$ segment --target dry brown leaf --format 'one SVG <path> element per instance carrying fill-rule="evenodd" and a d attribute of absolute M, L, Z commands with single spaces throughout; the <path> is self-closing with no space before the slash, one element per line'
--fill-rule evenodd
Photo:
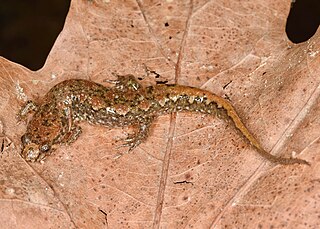
<path fill-rule="evenodd" d="M 149 228 L 242 228 L 279 228 L 314 228 L 320 224 L 319 197 L 320 177 L 319 171 L 320 135 L 320 83 L 319 32 L 307 42 L 297 45 L 290 44 L 284 33 L 285 20 L 289 10 L 290 1 L 270 0 L 229 1 L 225 0 L 211 1 L 133 1 L 79 0 L 72 2 L 65 26 L 42 69 L 35 73 L 1 57 L 0 62 L 0 122 L 1 126 L 0 211 L 0 224 L 2 228 Z M 309 161 L 311 166 L 298 165 L 286 166 L 270 164 L 258 155 L 229 123 L 223 120 L 198 114 L 182 113 L 159 117 L 153 125 L 149 139 L 131 153 L 115 159 L 118 154 L 127 150 L 118 147 L 128 128 L 114 129 L 83 124 L 83 134 L 72 146 L 62 146 L 42 164 L 36 163 L 27 164 L 19 155 L 21 136 L 26 128 L 26 123 L 17 123 L 15 116 L 24 100 L 42 96 L 55 84 L 68 78 L 82 78 L 101 83 L 113 77 L 112 72 L 145 76 L 145 66 L 161 75 L 160 80 L 203 88 L 230 99 L 248 127 L 266 149 L 277 155 L 290 156 L 295 153 L 301 158 Z M 144 85 L 156 82 L 152 73 L 143 80 Z"/>

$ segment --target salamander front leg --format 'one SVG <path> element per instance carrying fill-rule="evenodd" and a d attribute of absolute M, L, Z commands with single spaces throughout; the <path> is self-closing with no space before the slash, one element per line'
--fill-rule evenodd
<path fill-rule="evenodd" d="M 60 141 L 61 143 L 70 144 L 76 141 L 82 132 L 82 130 L 80 126 L 74 125 L 73 125 L 70 130 L 67 131 L 64 135 L 62 139 L 60 139 Z"/>
<path fill-rule="evenodd" d="M 108 80 L 109 83 L 113 83 L 118 90 L 123 91 L 131 90 L 132 91 L 137 91 L 140 87 L 141 89 L 141 84 L 138 82 L 134 76 L 130 74 L 126 75 L 122 75 L 114 74 L 117 78 L 116 80 Z"/>
<path fill-rule="evenodd" d="M 28 100 L 20 110 L 17 115 L 17 119 L 18 121 L 25 120 L 26 120 L 27 115 L 37 111 L 38 109 L 38 105 L 34 102 L 30 100 L 29 101 Z"/>

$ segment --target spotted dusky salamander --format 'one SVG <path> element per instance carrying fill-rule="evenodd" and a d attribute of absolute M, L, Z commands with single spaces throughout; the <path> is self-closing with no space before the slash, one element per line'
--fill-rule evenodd
<path fill-rule="evenodd" d="M 308 162 L 302 159 L 277 157 L 264 150 L 259 143 L 242 122 L 232 105 L 226 100 L 208 91 L 192 87 L 172 84 L 159 84 L 152 86 L 144 87 L 132 75 L 118 76 L 117 80 L 112 81 L 115 85 L 112 87 L 107 87 L 91 81 L 80 79 L 70 79 L 57 84 L 42 98 L 38 104 L 29 100 L 19 113 L 20 118 L 25 118 L 31 111 L 35 112 L 28 123 L 26 132 L 22 137 L 22 150 L 21 154 L 24 159 L 28 161 L 41 161 L 50 154 L 61 144 L 66 144 L 74 142 L 81 133 L 81 127 L 77 124 L 82 121 L 86 121 L 92 124 L 98 124 L 113 127 L 134 126 L 136 130 L 134 134 L 128 135 L 125 145 L 131 150 L 137 146 L 147 138 L 150 125 L 157 116 L 179 111 L 192 111 L 227 118 L 232 121 L 234 125 L 240 132 L 257 151 L 262 156 L 272 162 L 282 164 L 308 164 Z"/>

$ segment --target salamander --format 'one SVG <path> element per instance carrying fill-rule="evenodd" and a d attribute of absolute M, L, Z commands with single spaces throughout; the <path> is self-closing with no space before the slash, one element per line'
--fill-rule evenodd
<path fill-rule="evenodd" d="M 229 101 L 208 91 L 193 87 L 185 86 L 174 84 L 158 84 L 146 87 L 142 86 L 133 75 L 126 75 L 122 76 L 118 75 L 116 80 L 111 82 L 115 85 L 111 87 L 106 87 L 92 81 L 81 79 L 70 79 L 59 83 L 50 89 L 48 93 L 41 99 L 39 103 L 28 101 L 18 114 L 20 118 L 25 119 L 29 113 L 33 112 L 33 117 L 28 121 L 26 133 L 21 137 L 22 145 L 21 155 L 25 160 L 33 162 L 43 160 L 55 150 L 60 144 L 69 144 L 73 142 L 78 138 L 82 131 L 78 123 L 85 120 L 91 124 L 97 124 L 112 127 L 116 127 L 131 126 L 136 127 L 133 134 L 128 135 L 125 145 L 129 147 L 129 151 L 133 149 L 147 139 L 150 126 L 157 116 L 175 112 L 184 111 L 195 112 L 228 118 L 245 138 L 256 150 L 263 157 L 272 162 L 282 164 L 309 164 L 307 161 L 296 158 L 285 158 L 275 156 L 264 150 L 258 141 L 243 123 L 236 111 Z"/>

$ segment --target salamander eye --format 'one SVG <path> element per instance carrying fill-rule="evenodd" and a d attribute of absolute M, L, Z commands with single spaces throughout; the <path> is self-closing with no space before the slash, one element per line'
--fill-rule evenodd
<path fill-rule="evenodd" d="M 45 144 L 40 147 L 41 152 L 45 152 L 49 151 L 51 147 L 47 144 Z"/>
<path fill-rule="evenodd" d="M 21 138 L 22 143 L 23 145 L 27 145 L 27 144 L 31 143 L 31 139 L 29 134 L 24 134 Z"/>

